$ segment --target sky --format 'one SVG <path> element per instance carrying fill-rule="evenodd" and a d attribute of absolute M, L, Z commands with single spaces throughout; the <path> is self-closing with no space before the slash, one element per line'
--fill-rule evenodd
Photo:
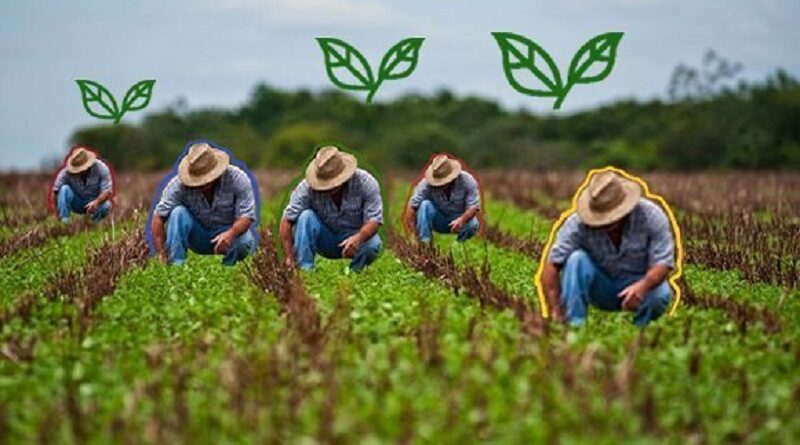
<path fill-rule="evenodd" d="M 12 2 L 5 0 L 0 12 L 0 170 L 38 168 L 44 160 L 65 154 L 70 134 L 77 128 L 101 123 L 84 112 L 75 78 L 96 79 L 120 99 L 129 86 L 142 79 L 157 79 L 149 109 L 124 116 L 123 121 L 135 123 L 149 110 L 163 109 L 183 97 L 190 107 L 235 107 L 245 102 L 256 83 L 265 82 L 280 88 L 332 89 L 315 36 L 338 37 L 356 46 L 375 66 L 389 47 L 406 36 L 425 36 L 418 67 L 409 78 L 384 83 L 374 100 L 388 100 L 408 92 L 431 93 L 445 87 L 460 95 L 476 95 L 493 99 L 512 109 L 523 107 L 538 113 L 552 112 L 552 100 L 521 95 L 511 88 L 503 75 L 499 48 L 490 33 L 496 31 L 516 32 L 537 41 L 551 54 L 563 73 L 576 50 L 594 35 L 611 31 L 624 32 L 612 74 L 601 83 L 576 86 L 557 113 L 569 113 L 622 99 L 664 97 L 672 70 L 679 63 L 698 65 L 709 47 L 728 59 L 742 63 L 745 79 L 762 79 L 780 67 L 799 78 L 800 1 L 794 0 L 675 0 L 600 0 L 518 1 L 416 0 L 397 1 L 337 0 L 47 1 L 29 0 Z"/>

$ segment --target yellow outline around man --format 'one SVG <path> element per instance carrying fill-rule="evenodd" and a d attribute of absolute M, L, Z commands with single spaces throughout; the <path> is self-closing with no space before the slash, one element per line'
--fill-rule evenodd
<path fill-rule="evenodd" d="M 675 293 L 679 292 L 673 282 L 680 274 L 682 255 L 679 232 L 673 216 L 661 197 L 650 194 L 645 183 L 621 170 L 609 167 L 605 169 L 591 171 L 573 199 L 573 208 L 562 216 L 556 224 L 543 254 L 537 280 L 544 313 L 547 317 L 547 302 L 558 303 L 567 322 L 573 326 L 582 326 L 587 318 L 589 305 L 608 311 L 628 310 L 634 313 L 633 323 L 641 327 L 660 317 L 666 310 Z"/>

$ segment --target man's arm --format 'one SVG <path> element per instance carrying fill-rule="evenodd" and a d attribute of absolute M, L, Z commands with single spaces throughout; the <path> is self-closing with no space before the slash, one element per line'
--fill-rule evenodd
<path fill-rule="evenodd" d="M 635 310 L 643 300 L 645 295 L 651 290 L 662 283 L 667 277 L 671 269 L 667 266 L 663 264 L 656 264 L 648 269 L 645 275 L 639 280 L 628 286 L 618 294 L 619 298 L 623 298 L 622 307 L 626 310 Z"/>
<path fill-rule="evenodd" d="M 545 265 L 542 274 L 541 283 L 547 304 L 550 309 L 551 316 L 554 320 L 559 321 L 561 320 L 560 302 L 560 295 L 561 293 L 559 275 L 560 271 L 560 266 L 554 263 L 548 261 Z"/>
<path fill-rule="evenodd" d="M 293 230 L 294 222 L 282 217 L 279 228 L 279 235 L 284 254 L 284 264 L 293 267 L 295 263 L 293 243 Z"/>
<path fill-rule="evenodd" d="M 376 234 L 380 226 L 380 223 L 374 220 L 370 220 L 362 226 L 358 232 L 344 240 L 339 246 L 342 247 L 342 256 L 346 258 L 351 258 L 357 253 L 362 243 Z"/>
<path fill-rule="evenodd" d="M 112 194 L 112 190 L 106 190 L 101 193 L 98 197 L 86 204 L 85 208 L 86 208 L 87 212 L 91 214 L 95 212 L 97 208 L 110 198 Z"/>
<path fill-rule="evenodd" d="M 475 217 L 480 210 L 479 206 L 472 206 L 467 209 L 463 214 L 454 220 L 450 224 L 451 230 L 454 234 L 460 232 L 463 227 L 474 217 Z"/>
<path fill-rule="evenodd" d="M 168 261 L 168 256 L 165 247 L 165 219 L 158 214 L 154 214 L 151 223 L 151 232 L 153 244 L 158 258 L 165 263 Z"/>
<path fill-rule="evenodd" d="M 252 224 L 253 220 L 247 216 L 240 216 L 235 220 L 230 229 L 223 232 L 212 238 L 211 242 L 215 244 L 214 249 L 214 253 L 219 254 L 225 254 L 236 238 L 246 232 Z"/>

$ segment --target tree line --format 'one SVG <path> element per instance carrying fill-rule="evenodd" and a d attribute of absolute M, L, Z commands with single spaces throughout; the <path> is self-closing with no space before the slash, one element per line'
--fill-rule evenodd
<path fill-rule="evenodd" d="M 307 160 L 313 147 L 322 142 L 341 142 L 372 164 L 384 168 L 419 168 L 432 152 L 443 151 L 454 153 L 476 168 L 516 168 L 539 169 L 596 167 L 609 164 L 637 170 L 670 169 L 800 169 L 800 82 L 780 69 L 760 81 L 736 80 L 741 68 L 709 51 L 698 69 L 681 64 L 675 68 L 666 97 L 647 100 L 623 100 L 578 113 L 537 115 L 525 110 L 507 110 L 494 101 L 478 97 L 458 97 L 446 89 L 429 95 L 409 94 L 388 102 L 364 104 L 357 98 L 335 90 L 312 92 L 307 90 L 285 91 L 260 83 L 242 106 L 232 109 L 189 109 L 182 101 L 146 115 L 140 124 L 99 125 L 77 129 L 70 137 L 70 143 L 92 145 L 118 169 L 152 170 L 169 168 L 190 139 L 207 138 L 234 150 L 238 158 L 252 167 L 296 167 Z"/>

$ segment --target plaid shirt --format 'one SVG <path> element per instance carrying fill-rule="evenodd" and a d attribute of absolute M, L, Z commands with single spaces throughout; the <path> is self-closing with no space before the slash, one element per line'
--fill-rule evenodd
<path fill-rule="evenodd" d="M 301 181 L 292 193 L 288 204 L 283 213 L 283 218 L 291 222 L 295 222 L 303 210 L 310 209 L 314 211 L 325 225 L 335 233 L 349 233 L 359 230 L 366 222 L 373 221 L 383 224 L 382 207 L 382 200 L 379 183 L 371 174 L 362 169 L 357 169 L 353 176 L 343 185 L 344 189 L 342 199 L 341 206 L 337 207 L 329 195 L 312 189 L 305 180 Z"/>
<path fill-rule="evenodd" d="M 636 275 L 644 275 L 650 267 L 661 264 L 674 269 L 674 242 L 669 221 L 663 209 L 655 203 L 646 199 L 641 199 L 631 212 L 623 231 L 619 250 L 604 230 L 589 227 L 583 224 L 576 213 L 569 216 L 559 230 L 555 241 L 549 253 L 549 261 L 555 264 L 563 264 L 572 252 L 578 249 L 584 249 L 601 269 L 614 278 Z"/>
<path fill-rule="evenodd" d="M 226 170 L 220 177 L 215 190 L 212 204 L 208 203 L 202 191 L 184 186 L 177 175 L 171 179 L 163 190 L 161 198 L 155 208 L 155 214 L 167 218 L 175 207 L 181 205 L 187 208 L 192 215 L 199 221 L 202 226 L 209 229 L 221 226 L 231 226 L 239 217 L 247 217 L 254 221 L 256 220 L 256 206 L 253 188 L 250 179 L 246 173 L 234 165 L 229 165 Z"/>
<path fill-rule="evenodd" d="M 88 174 L 84 179 L 80 173 L 76 174 L 70 173 L 64 167 L 59 171 L 53 185 L 53 192 L 56 194 L 63 185 L 69 185 L 72 190 L 80 197 L 86 200 L 95 199 L 103 192 L 112 190 L 112 179 L 110 171 L 108 167 L 105 163 L 98 159 L 94 163 L 88 170 Z"/>
<path fill-rule="evenodd" d="M 480 208 L 480 195 L 477 182 L 471 174 L 463 170 L 458 177 L 452 183 L 452 187 L 450 191 L 449 198 L 445 191 L 445 187 L 436 187 L 429 185 L 427 181 L 423 179 L 419 182 L 415 188 L 412 196 L 409 201 L 409 206 L 416 210 L 424 200 L 430 200 L 439 211 L 450 217 L 455 217 L 464 213 L 468 208 L 475 207 Z"/>

